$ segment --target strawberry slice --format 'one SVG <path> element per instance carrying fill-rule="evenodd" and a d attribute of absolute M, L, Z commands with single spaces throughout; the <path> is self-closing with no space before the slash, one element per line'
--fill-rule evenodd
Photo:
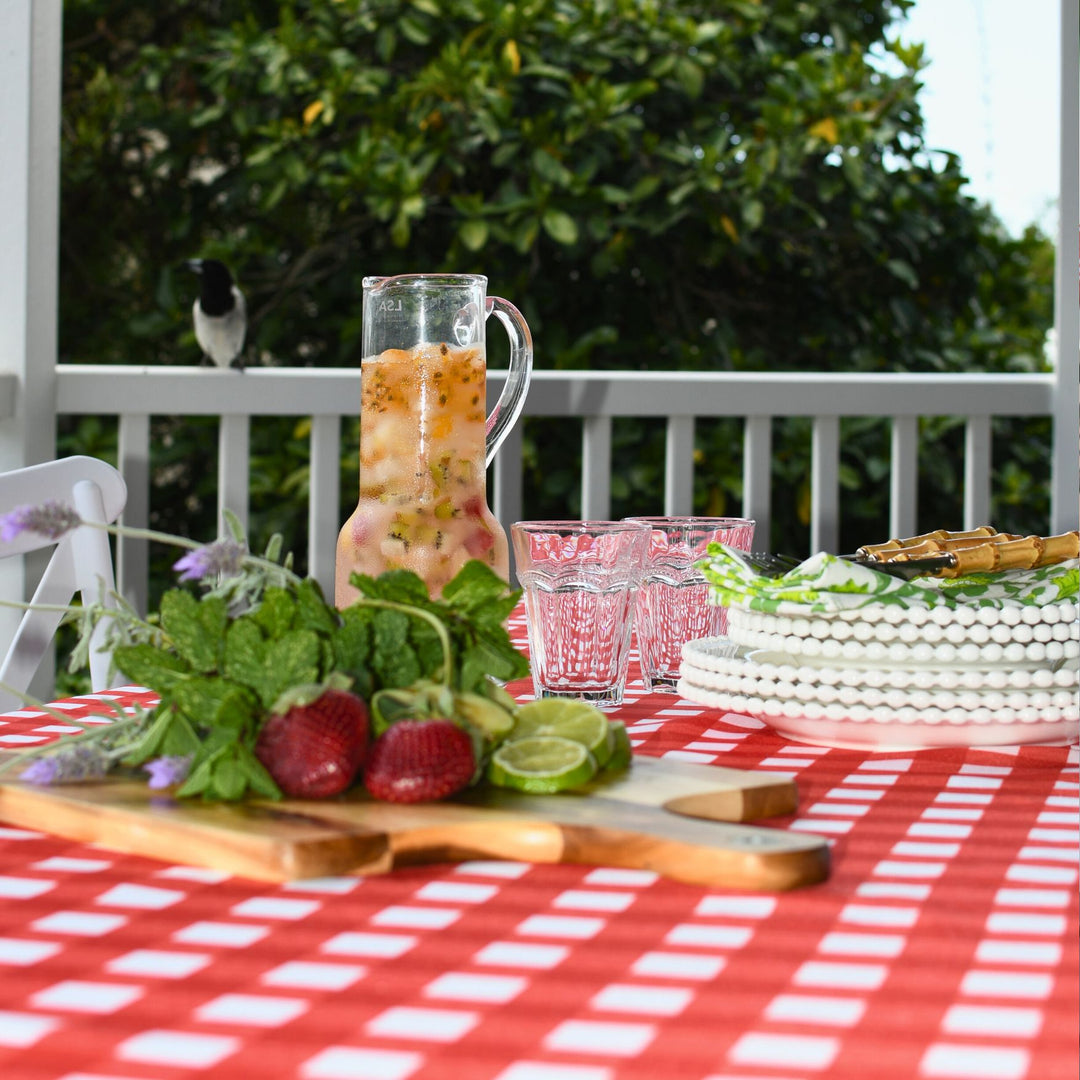
<path fill-rule="evenodd" d="M 291 705 L 280 701 L 262 727 L 255 748 L 255 754 L 285 794 L 293 797 L 318 798 L 339 794 L 353 783 L 365 759 L 369 732 L 369 711 L 361 697 L 340 689 L 319 687 L 319 695 L 310 700 L 302 696 L 293 698 Z"/>
<path fill-rule="evenodd" d="M 398 803 L 411 803 L 439 800 L 465 788 L 474 775 L 476 764 L 472 740 L 465 731 L 449 719 L 437 718 L 428 720 L 398 720 L 379 736 L 372 745 L 364 775 L 364 783 L 371 795 L 378 799 Z"/>

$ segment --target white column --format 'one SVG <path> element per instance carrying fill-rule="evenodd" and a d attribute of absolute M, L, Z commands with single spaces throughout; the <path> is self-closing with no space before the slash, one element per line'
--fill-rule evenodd
<path fill-rule="evenodd" d="M 59 222 L 59 171 L 62 17 L 62 0 L 1 0 L 0 5 L 0 255 L 0 371 L 16 376 L 14 416 L 0 421 L 0 471 L 55 457 L 55 371 L 57 348 L 57 270 Z M 14 559 L 0 563 L 0 596 L 25 597 L 35 570 Z M 4 648 L 13 628 L 6 613 L 0 613 L 0 648 Z"/>
<path fill-rule="evenodd" d="M 1076 529 L 1080 515 L 1080 423 L 1077 418 L 1080 405 L 1080 286 L 1078 282 L 1078 237 L 1080 233 L 1080 103 L 1080 56 L 1077 45 L 1080 32 L 1080 0 L 1061 0 L 1060 146 L 1058 228 L 1056 244 L 1055 305 L 1056 381 L 1053 451 L 1052 529 L 1055 533 Z"/>

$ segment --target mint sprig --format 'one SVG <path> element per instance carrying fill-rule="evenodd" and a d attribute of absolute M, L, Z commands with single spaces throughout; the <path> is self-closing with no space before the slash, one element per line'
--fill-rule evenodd
<path fill-rule="evenodd" d="M 362 593 L 355 605 L 340 612 L 327 602 L 312 579 L 266 586 L 240 614 L 230 614 L 226 597 L 212 591 L 199 598 L 180 588 L 163 595 L 157 631 L 149 641 L 116 647 L 113 661 L 126 678 L 155 690 L 162 698 L 148 723 L 139 728 L 122 761 L 136 767 L 163 755 L 191 756 L 191 768 L 177 795 L 232 801 L 252 795 L 277 799 L 282 794 L 254 754 L 254 745 L 274 702 L 293 686 L 324 682 L 335 674 L 351 680 L 353 691 L 368 700 L 379 690 L 408 687 L 422 680 L 436 681 L 457 692 L 484 692 L 490 677 L 506 682 L 529 673 L 528 661 L 515 649 L 503 624 L 521 596 L 482 562 L 472 561 L 446 586 L 441 599 L 433 600 L 419 576 L 406 571 L 390 571 L 377 577 L 353 574 L 350 582 Z"/>

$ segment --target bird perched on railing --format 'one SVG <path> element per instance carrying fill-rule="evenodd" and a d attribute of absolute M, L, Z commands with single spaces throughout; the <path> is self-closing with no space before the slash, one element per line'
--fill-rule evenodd
<path fill-rule="evenodd" d="M 193 259 L 187 261 L 187 267 L 200 277 L 201 291 L 193 306 L 193 319 L 196 339 L 204 354 L 203 364 L 211 363 L 222 368 L 233 366 L 243 371 L 244 363 L 242 352 L 247 328 L 247 313 L 244 295 L 234 282 L 230 272 L 223 263 L 215 259 Z"/>

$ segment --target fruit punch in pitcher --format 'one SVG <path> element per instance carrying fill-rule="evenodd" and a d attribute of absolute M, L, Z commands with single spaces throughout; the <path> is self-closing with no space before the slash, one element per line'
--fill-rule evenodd
<path fill-rule="evenodd" d="M 506 580 L 510 576 L 506 534 L 486 504 L 486 466 L 522 408 L 531 368 L 531 343 L 522 316 L 502 299 L 484 297 L 486 278 L 460 275 L 410 276 L 365 280 L 363 357 L 361 380 L 359 503 L 338 537 L 335 600 L 338 607 L 348 606 L 358 595 L 347 579 L 353 571 L 375 576 L 388 569 L 407 569 L 419 574 L 434 597 L 469 559 L 482 559 Z M 506 386 L 490 421 L 486 415 L 486 365 L 484 331 L 487 316 L 494 311 L 510 333 L 512 350 Z"/>
<path fill-rule="evenodd" d="M 433 595 L 438 593 L 470 557 L 484 560 L 504 578 L 508 576 L 507 538 L 487 506 L 485 479 L 486 366 L 481 349 L 456 349 L 444 343 L 403 351 L 391 350 L 363 361 L 359 503 L 338 541 L 338 585 L 354 570 L 374 576 L 391 567 L 410 569 L 424 579 Z M 352 601 L 356 594 L 343 595 L 339 587 L 337 603 Z"/>

